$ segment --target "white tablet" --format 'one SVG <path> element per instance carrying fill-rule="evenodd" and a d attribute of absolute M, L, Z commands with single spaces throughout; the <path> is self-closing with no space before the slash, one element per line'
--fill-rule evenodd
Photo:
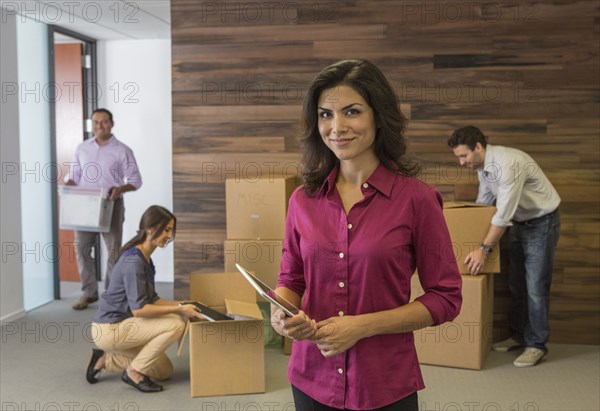
<path fill-rule="evenodd" d="M 290 317 L 298 313 L 299 309 L 291 303 L 281 296 L 277 295 L 273 290 L 259 279 L 250 273 L 243 267 L 236 263 L 236 267 L 240 272 L 259 294 L 263 298 L 279 308 L 288 316 Z M 271 295 L 276 296 L 277 300 Z"/>

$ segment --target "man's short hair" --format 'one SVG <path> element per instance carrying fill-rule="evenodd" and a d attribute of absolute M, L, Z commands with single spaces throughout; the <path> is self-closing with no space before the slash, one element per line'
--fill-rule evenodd
<path fill-rule="evenodd" d="M 106 113 L 109 117 L 111 124 L 114 124 L 113 117 L 112 113 L 108 110 L 104 108 L 98 108 L 92 112 L 92 116 L 97 113 Z"/>
<path fill-rule="evenodd" d="M 455 130 L 452 135 L 447 142 L 450 147 L 453 148 L 457 147 L 459 145 L 467 145 L 471 150 L 475 149 L 477 143 L 479 143 L 485 148 L 487 145 L 487 138 L 477 127 L 471 126 L 468 126 Z"/>

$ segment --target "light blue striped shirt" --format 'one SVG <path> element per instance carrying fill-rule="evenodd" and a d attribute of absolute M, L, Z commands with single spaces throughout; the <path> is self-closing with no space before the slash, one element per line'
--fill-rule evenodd
<path fill-rule="evenodd" d="M 497 210 L 492 219 L 492 224 L 503 227 L 511 226 L 513 221 L 524 221 L 543 216 L 557 209 L 561 201 L 560 196 L 535 160 L 526 153 L 518 149 L 500 146 L 493 146 L 488 144 L 486 148 L 484 166 L 476 170 L 480 181 L 477 203 L 495 204 Z"/>

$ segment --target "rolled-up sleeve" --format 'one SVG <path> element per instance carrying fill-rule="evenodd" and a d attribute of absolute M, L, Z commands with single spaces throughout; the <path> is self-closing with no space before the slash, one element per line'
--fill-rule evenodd
<path fill-rule="evenodd" d="M 77 186 L 81 180 L 81 176 L 82 168 L 80 162 L 80 145 L 76 149 L 72 162 L 68 164 L 68 171 L 64 178 L 64 184 L 72 180 Z"/>
<path fill-rule="evenodd" d="M 518 167 L 509 167 L 505 164 L 502 170 L 502 174 L 499 180 L 496 207 L 497 211 L 493 216 L 491 221 L 494 225 L 502 227 L 512 226 L 512 220 L 517 209 L 524 188 L 525 180 L 525 173 Z"/>
<path fill-rule="evenodd" d="M 456 262 L 450 237 L 442 210 L 442 199 L 440 193 L 434 188 L 419 198 L 415 199 L 414 208 L 415 227 L 414 234 L 415 238 L 416 260 L 417 269 L 420 281 L 425 293 L 414 300 L 421 302 L 430 312 L 436 325 L 453 320 L 460 312 L 462 301 L 462 280 Z"/>
<path fill-rule="evenodd" d="M 133 152 L 131 149 L 127 148 L 122 166 L 123 174 L 123 182 L 126 184 L 130 184 L 136 188 L 137 191 L 142 185 L 142 178 Z"/>
<path fill-rule="evenodd" d="M 296 199 L 300 188 L 297 188 L 290 198 L 286 219 L 285 236 L 282 253 L 282 258 L 280 266 L 280 272 L 278 280 L 277 287 L 284 287 L 290 289 L 298 295 L 302 296 L 306 288 L 306 284 L 304 274 L 304 266 L 301 253 L 300 244 L 300 237 L 296 229 L 297 209 Z"/>

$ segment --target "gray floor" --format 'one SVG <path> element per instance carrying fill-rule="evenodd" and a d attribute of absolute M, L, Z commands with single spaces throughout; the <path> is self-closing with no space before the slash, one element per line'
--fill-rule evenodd
<path fill-rule="evenodd" d="M 2 410 L 154 410 L 261 411 L 294 410 L 286 373 L 288 357 L 278 349 L 266 349 L 266 380 L 267 393 L 263 394 L 205 398 L 190 398 L 188 352 L 177 358 L 174 346 L 168 351 L 176 370 L 172 379 L 165 383 L 165 392 L 157 394 L 142 394 L 121 382 L 117 374 L 103 374 L 99 383 L 90 386 L 83 377 L 92 345 L 89 339 L 89 323 L 94 309 L 77 312 L 69 308 L 78 294 L 76 285 L 67 283 L 62 286 L 63 298 L 32 311 L 21 321 L 3 324 L 0 351 L 0 401 Z M 490 353 L 483 371 L 473 371 L 431 366 L 422 366 L 427 388 L 419 393 L 420 410 L 449 411 L 489 411 L 508 410 L 513 411 L 600 410 L 600 346 L 551 344 L 548 359 L 540 365 L 529 369 L 516 369 L 511 363 L 518 353 Z M 160 285 L 159 294 L 169 297 L 170 285 Z"/>

